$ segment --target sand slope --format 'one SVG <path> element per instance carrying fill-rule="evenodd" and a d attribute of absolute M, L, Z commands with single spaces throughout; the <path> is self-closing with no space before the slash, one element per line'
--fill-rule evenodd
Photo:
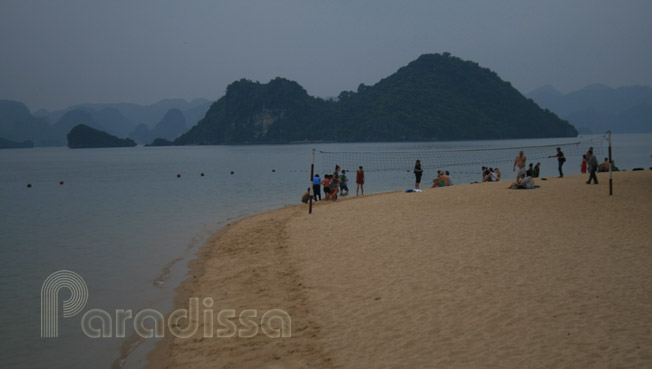
<path fill-rule="evenodd" d="M 506 190 L 507 182 L 466 185 L 426 190 L 422 193 L 397 192 L 316 205 L 311 216 L 305 206 L 286 208 L 252 217 L 226 227 L 209 242 L 192 266 L 193 277 L 181 286 L 177 306 L 187 306 L 187 296 L 214 298 L 214 309 L 257 309 L 261 314 L 272 308 L 285 309 L 292 318 L 292 337 L 272 339 L 262 334 L 252 338 L 200 338 L 183 339 L 167 337 L 150 356 L 150 367 L 199 368 L 617 368 L 652 368 L 652 196 L 652 171 L 615 173 L 614 196 L 608 196 L 607 175 L 599 175 L 600 185 L 585 185 L 586 175 L 536 182 L 543 187 L 536 190 Z"/>

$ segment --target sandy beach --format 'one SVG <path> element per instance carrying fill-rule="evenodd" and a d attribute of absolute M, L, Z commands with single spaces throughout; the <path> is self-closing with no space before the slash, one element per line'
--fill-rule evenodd
<path fill-rule="evenodd" d="M 177 288 L 176 308 L 188 308 L 190 297 L 200 298 L 199 328 L 192 338 L 174 337 L 166 327 L 165 337 L 148 356 L 148 368 L 652 368 L 652 171 L 614 172 L 614 196 L 608 195 L 608 174 L 599 174 L 600 185 L 585 185 L 588 175 L 538 180 L 536 190 L 506 190 L 513 176 L 506 172 L 503 182 L 461 185 L 413 193 L 397 192 L 316 203 L 310 216 L 305 205 L 288 207 L 253 216 L 228 225 L 213 236 L 190 264 L 190 277 Z M 206 337 L 203 298 L 213 299 L 212 311 L 234 310 L 237 329 L 246 329 L 236 318 L 244 310 L 255 309 L 258 323 L 266 311 L 280 308 L 291 316 L 291 337 L 271 338 L 261 331 L 253 337 Z M 214 329 L 223 328 L 214 317 Z"/>

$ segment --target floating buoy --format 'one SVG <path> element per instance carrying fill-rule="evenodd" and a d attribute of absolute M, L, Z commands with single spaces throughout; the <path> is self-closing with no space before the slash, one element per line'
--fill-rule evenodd
<path fill-rule="evenodd" d="M 177 178 L 180 178 L 182 176 L 179 174 L 177 174 Z"/>
<path fill-rule="evenodd" d="M 64 183 L 65 182 L 61 181 L 60 180 L 59 185 L 63 185 Z"/>
<path fill-rule="evenodd" d="M 31 188 L 33 186 L 31 184 L 27 184 L 27 188 Z"/>
<path fill-rule="evenodd" d="M 234 173 L 234 171 L 231 171 L 230 174 L 233 175 Z"/>
<path fill-rule="evenodd" d="M 204 173 L 203 172 L 199 175 L 204 176 Z"/>
<path fill-rule="evenodd" d="M 272 172 L 275 172 L 275 169 L 272 169 Z"/>

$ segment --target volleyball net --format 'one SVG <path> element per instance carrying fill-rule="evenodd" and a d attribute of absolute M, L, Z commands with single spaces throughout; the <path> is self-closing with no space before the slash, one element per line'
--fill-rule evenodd
<path fill-rule="evenodd" d="M 315 160 L 315 169 L 323 173 L 332 173 L 337 165 L 348 172 L 355 172 L 361 165 L 366 173 L 381 172 L 411 172 L 414 167 L 416 160 L 420 160 L 422 168 L 432 174 L 437 170 L 448 171 L 457 179 L 456 183 L 466 183 L 480 180 L 481 167 L 501 167 L 502 172 L 511 172 L 515 158 L 522 150 L 527 158 L 527 164 L 541 162 L 556 154 L 556 148 L 559 147 L 568 161 L 573 158 L 578 158 L 577 163 L 578 171 L 582 156 L 592 147 L 594 154 L 601 158 L 605 153 L 606 139 L 602 137 L 592 137 L 587 139 L 569 143 L 473 149 L 455 149 L 416 151 L 402 151 L 382 152 L 378 151 L 360 152 L 352 152 L 318 151 Z"/>

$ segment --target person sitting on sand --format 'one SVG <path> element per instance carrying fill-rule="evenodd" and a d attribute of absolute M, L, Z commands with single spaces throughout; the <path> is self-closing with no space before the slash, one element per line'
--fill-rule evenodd
<path fill-rule="evenodd" d="M 494 171 L 495 176 L 495 180 L 496 182 L 501 180 L 501 173 L 499 169 L 500 168 L 495 168 Z"/>
<path fill-rule="evenodd" d="M 434 188 L 438 186 L 439 179 L 441 172 L 441 170 L 439 170 L 437 171 L 437 175 L 433 180 L 433 186 L 432 184 L 431 188 Z"/>
<path fill-rule="evenodd" d="M 304 203 L 308 203 L 308 200 L 309 202 L 311 196 L 310 193 L 310 188 L 308 188 L 306 192 L 302 195 L 301 201 Z"/>
<path fill-rule="evenodd" d="M 530 176 L 526 176 L 522 173 L 517 180 L 511 184 L 508 188 L 509 189 L 530 189 L 534 188 L 534 181 L 532 177 Z"/>
<path fill-rule="evenodd" d="M 445 171 L 445 175 L 447 179 L 448 186 L 452 186 L 453 185 L 453 181 L 450 175 L 450 172 L 449 171 Z"/>
<path fill-rule="evenodd" d="M 433 188 L 438 187 L 444 187 L 449 186 L 448 178 L 443 172 L 439 171 L 438 172 L 438 179 L 437 177 L 434 181 L 433 179 Z"/>
<path fill-rule="evenodd" d="M 489 182 L 493 181 L 494 175 L 494 169 L 492 168 L 488 168 L 483 178 L 483 182 Z"/>
<path fill-rule="evenodd" d="M 610 164 L 608 160 L 608 158 L 605 158 L 603 163 L 601 163 L 598 167 L 598 172 L 608 172 L 609 170 Z"/>

